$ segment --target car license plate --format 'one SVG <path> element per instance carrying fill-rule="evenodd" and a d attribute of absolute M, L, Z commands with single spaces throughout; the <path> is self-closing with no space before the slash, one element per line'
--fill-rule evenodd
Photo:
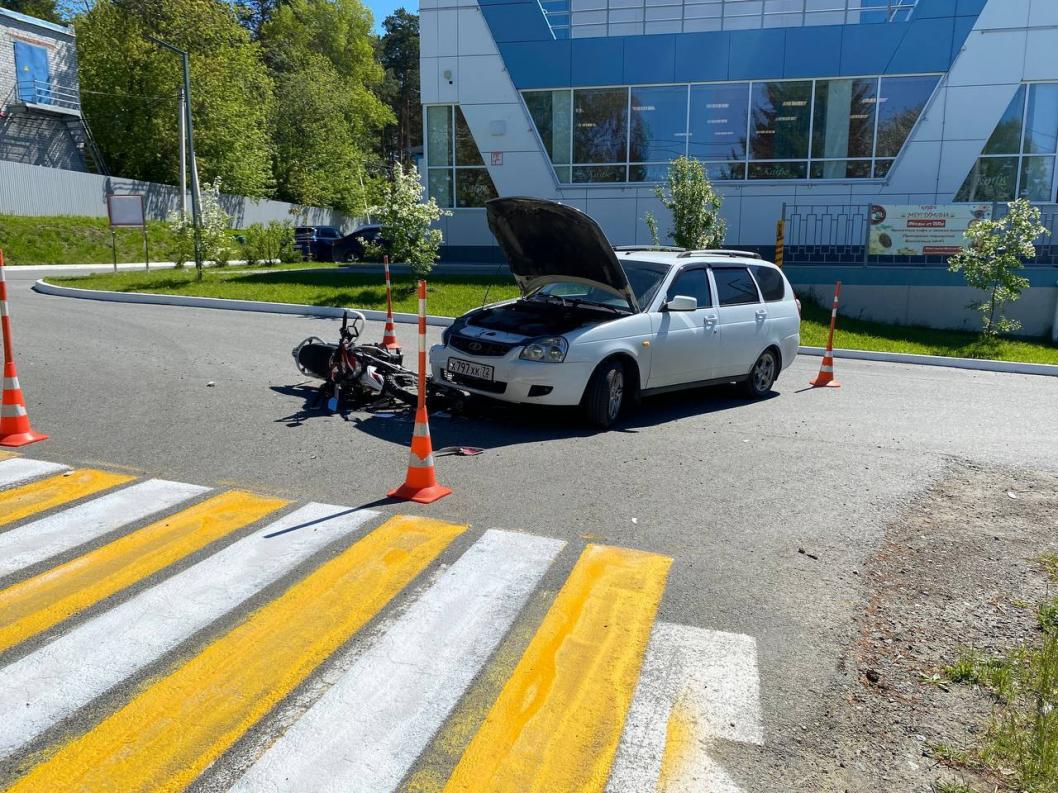
<path fill-rule="evenodd" d="M 448 371 L 453 373 L 467 376 L 483 380 L 492 381 L 494 378 L 494 367 L 464 360 L 457 358 L 449 358 L 447 364 Z"/>

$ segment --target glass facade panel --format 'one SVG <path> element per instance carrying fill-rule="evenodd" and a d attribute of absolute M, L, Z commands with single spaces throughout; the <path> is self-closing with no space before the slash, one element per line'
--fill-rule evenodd
<path fill-rule="evenodd" d="M 807 175 L 807 162 L 750 162 L 749 167 L 749 179 L 754 180 L 780 179 L 784 180 L 793 179 L 805 179 Z"/>
<path fill-rule="evenodd" d="M 483 160 L 460 108 L 455 105 L 455 164 L 471 166 L 484 165 Z"/>
<path fill-rule="evenodd" d="M 1011 201 L 1015 199 L 1018 174 L 1018 157 L 983 157 L 978 160 L 955 197 L 955 201 Z"/>
<path fill-rule="evenodd" d="M 483 207 L 486 200 L 497 196 L 496 189 L 460 108 L 452 105 L 432 105 L 426 107 L 426 168 L 427 195 L 435 200 L 443 208 L 460 208 Z M 478 167 L 456 167 L 469 165 Z"/>
<path fill-rule="evenodd" d="M 812 81 L 807 81 L 753 83 L 752 89 L 752 128 L 750 140 L 750 156 L 752 160 L 774 160 L 807 159 L 809 152 L 808 143 L 812 94 Z"/>
<path fill-rule="evenodd" d="M 455 173 L 456 195 L 456 206 L 462 208 L 483 207 L 486 201 L 497 196 L 497 192 L 486 168 L 456 168 Z"/>
<path fill-rule="evenodd" d="M 746 155 L 749 91 L 749 83 L 690 86 L 688 156 L 706 160 L 744 160 Z"/>
<path fill-rule="evenodd" d="M 452 111 L 451 106 L 428 106 L 427 111 L 427 152 L 429 164 L 433 166 L 451 165 L 452 137 Z"/>
<path fill-rule="evenodd" d="M 622 182 L 627 181 L 627 168 L 623 165 L 608 165 L 604 166 L 572 166 L 572 181 L 579 183 L 612 182 Z"/>
<path fill-rule="evenodd" d="M 627 161 L 628 88 L 612 89 L 590 89 L 574 91 L 574 113 L 575 127 L 573 137 L 573 163 L 622 163 Z M 574 168 L 574 181 L 595 181 L 591 180 L 578 180 Z"/>
<path fill-rule="evenodd" d="M 629 162 L 669 161 L 684 155 L 686 144 L 687 114 L 687 86 L 631 88 L 631 112 Z"/>
<path fill-rule="evenodd" d="M 1025 127 L 1024 154 L 1054 154 L 1058 149 L 1058 84 L 1035 84 L 1030 87 Z"/>
<path fill-rule="evenodd" d="M 939 78 L 935 76 L 916 77 L 882 78 L 878 100 L 878 113 L 876 157 L 895 157 L 899 154 L 918 119 L 936 88 Z"/>
<path fill-rule="evenodd" d="M 937 84 L 939 76 L 917 77 L 877 77 L 524 91 L 523 98 L 560 183 L 622 182 L 657 183 L 666 179 L 669 161 L 683 154 L 702 161 L 710 179 L 724 181 L 771 179 L 855 180 L 886 177 Z M 452 119 L 457 165 L 464 165 L 464 139 L 468 156 L 479 156 L 458 113 Z M 1053 129 L 1053 145 L 1058 148 L 1058 122 Z M 1046 110 L 1041 108 L 1039 118 L 1046 120 Z"/>
<path fill-rule="evenodd" d="M 985 146 L 983 154 L 1018 154 L 1021 150 L 1025 104 L 1025 86 L 1021 86 L 1016 93 Z"/>
<path fill-rule="evenodd" d="M 809 178 L 816 179 L 852 179 L 871 178 L 872 170 L 872 161 L 868 160 L 852 160 L 812 161 Z"/>
<path fill-rule="evenodd" d="M 569 164 L 571 154 L 571 90 L 557 90 L 555 91 L 533 91 L 524 93 L 526 103 L 548 155 L 554 164 Z"/>
<path fill-rule="evenodd" d="M 428 168 L 428 195 L 436 200 L 438 205 L 445 208 L 451 208 L 453 204 L 452 178 L 453 180 L 452 168 Z"/>
<path fill-rule="evenodd" d="M 817 81 L 815 86 L 812 157 L 820 159 L 871 158 L 873 152 L 878 80 L 874 79 L 860 80 L 833 80 Z M 826 178 L 843 178 L 827 174 Z"/>
<path fill-rule="evenodd" d="M 1053 202 L 1052 188 L 1054 172 L 1054 157 L 1037 156 L 1023 158 L 1022 163 L 1018 196 L 1036 202 Z"/>

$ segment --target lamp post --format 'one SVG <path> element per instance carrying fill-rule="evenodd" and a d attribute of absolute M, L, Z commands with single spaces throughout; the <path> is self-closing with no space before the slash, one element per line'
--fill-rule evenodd
<path fill-rule="evenodd" d="M 186 123 L 187 145 L 190 156 L 192 215 L 196 269 L 201 273 L 203 264 L 201 246 L 201 199 L 194 145 L 191 103 L 189 59 L 188 52 L 150 35 L 145 35 L 148 40 L 180 56 L 182 60 L 183 72 L 183 118 Z"/>

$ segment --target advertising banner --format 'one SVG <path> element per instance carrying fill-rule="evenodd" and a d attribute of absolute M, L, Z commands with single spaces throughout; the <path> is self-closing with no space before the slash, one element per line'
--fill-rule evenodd
<path fill-rule="evenodd" d="M 876 204 L 871 207 L 869 254 L 885 256 L 943 256 L 956 254 L 966 243 L 965 232 L 973 221 L 992 218 L 992 204 L 912 205 L 886 205 Z"/>

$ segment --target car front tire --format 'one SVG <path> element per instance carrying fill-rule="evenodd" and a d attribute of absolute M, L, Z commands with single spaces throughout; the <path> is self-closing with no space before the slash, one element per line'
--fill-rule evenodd
<path fill-rule="evenodd" d="M 761 354 L 750 371 L 748 378 L 744 383 L 744 390 L 747 396 L 754 399 L 759 399 L 770 393 L 778 375 L 779 367 L 778 358 L 774 350 L 768 349 Z"/>
<path fill-rule="evenodd" d="M 628 387 L 628 380 L 624 366 L 620 361 L 612 360 L 601 365 L 594 373 L 587 387 L 583 402 L 583 407 L 588 421 L 593 425 L 604 430 L 609 429 L 617 419 L 624 405 Z"/>

